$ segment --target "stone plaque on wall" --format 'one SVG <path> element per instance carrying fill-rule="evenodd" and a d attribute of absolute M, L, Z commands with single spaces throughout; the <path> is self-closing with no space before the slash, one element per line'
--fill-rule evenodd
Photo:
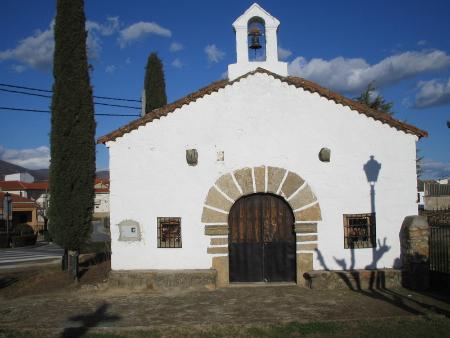
<path fill-rule="evenodd" d="M 140 226 L 138 222 L 133 220 L 126 220 L 122 221 L 118 224 L 120 233 L 119 237 L 119 241 L 140 241 L 141 239 L 141 235 Z"/>

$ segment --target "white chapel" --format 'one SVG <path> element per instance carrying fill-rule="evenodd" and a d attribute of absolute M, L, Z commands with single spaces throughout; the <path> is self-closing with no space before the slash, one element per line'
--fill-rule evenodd
<path fill-rule="evenodd" d="M 416 190 L 416 143 L 426 132 L 340 95 L 306 79 L 289 76 L 287 64 L 278 60 L 277 34 L 280 22 L 255 3 L 233 22 L 236 39 L 237 62 L 228 66 L 228 78 L 214 83 L 161 108 L 148 112 L 142 117 L 100 138 L 98 142 L 109 148 L 112 271 L 161 271 L 179 273 L 193 271 L 216 272 L 216 285 L 221 286 L 239 282 L 288 282 L 304 285 L 304 274 L 311 271 L 357 269 L 390 269 L 396 267 L 400 254 L 399 231 L 405 216 L 417 215 Z"/>

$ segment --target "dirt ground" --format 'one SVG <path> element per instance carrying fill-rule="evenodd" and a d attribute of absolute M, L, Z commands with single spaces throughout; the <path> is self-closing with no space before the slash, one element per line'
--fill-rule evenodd
<path fill-rule="evenodd" d="M 107 261 L 87 270 L 83 275 L 80 282 L 77 286 L 57 269 L 28 270 L 15 273 L 0 271 L 0 327 L 4 329 L 20 328 L 37 329 L 54 329 L 65 330 L 69 329 L 110 328 L 142 328 L 193 327 L 229 325 L 237 326 L 279 324 L 294 322 L 302 323 L 333 320 L 355 320 L 378 319 L 418 315 L 446 317 L 450 317 L 450 301 L 438 295 L 411 292 L 405 289 L 355 292 L 348 290 L 331 290 L 323 291 L 306 289 L 295 286 L 258 286 L 232 287 L 208 291 L 154 293 L 156 292 L 131 292 L 121 289 L 109 289 L 104 282 L 109 268 Z M 5 282 L 9 278 L 17 278 L 9 283 Z"/>

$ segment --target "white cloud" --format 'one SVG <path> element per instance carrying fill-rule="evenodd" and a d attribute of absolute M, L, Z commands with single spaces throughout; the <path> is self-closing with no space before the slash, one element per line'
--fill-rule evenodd
<path fill-rule="evenodd" d="M 48 168 L 50 163 L 50 150 L 47 146 L 43 146 L 35 148 L 23 149 L 9 149 L 4 147 L 0 145 L 0 159 L 17 165 L 22 166 L 28 169 L 37 169 Z"/>
<path fill-rule="evenodd" d="M 179 58 L 176 58 L 171 64 L 173 67 L 181 69 L 183 67 L 183 63 L 181 62 Z"/>
<path fill-rule="evenodd" d="M 450 104 L 450 76 L 447 80 L 442 81 L 434 79 L 429 81 L 423 81 L 419 82 L 418 87 L 419 91 L 415 97 L 414 104 L 414 108 L 423 108 L 435 106 L 439 106 L 443 105 Z"/>
<path fill-rule="evenodd" d="M 12 60 L 21 63 L 13 66 L 14 71 L 22 72 L 28 68 L 36 69 L 46 71 L 50 70 L 52 66 L 54 49 L 54 33 L 53 29 L 54 23 L 53 19 L 45 31 L 37 30 L 30 36 L 20 40 L 15 48 L 0 51 L 0 61 Z M 108 17 L 106 23 L 102 24 L 97 22 L 91 21 L 86 21 L 86 28 L 88 31 L 87 43 L 88 55 L 91 59 L 99 57 L 101 50 L 101 37 L 111 35 L 118 31 L 120 24 L 118 17 Z"/>
<path fill-rule="evenodd" d="M 375 64 L 371 65 L 361 58 L 346 59 L 348 58 L 338 57 L 328 61 L 318 58 L 312 59 L 309 61 L 302 57 L 295 58 L 288 66 L 290 75 L 300 76 L 319 83 L 334 90 L 351 93 L 360 93 L 370 82 L 375 81 L 375 86 L 379 88 L 386 85 L 397 83 L 404 79 L 413 77 L 419 74 L 427 72 L 445 69 L 450 67 L 450 56 L 445 52 L 438 50 L 433 51 L 406 52 L 388 57 Z"/>
<path fill-rule="evenodd" d="M 97 22 L 88 20 L 86 23 L 86 29 L 91 32 L 97 32 L 103 36 L 110 36 L 115 33 L 120 29 L 121 23 L 119 19 L 119 17 L 107 17 L 107 21 L 105 24 L 101 24 Z"/>
<path fill-rule="evenodd" d="M 180 43 L 176 42 L 172 42 L 170 45 L 169 50 L 172 52 L 176 52 L 184 49 L 184 46 Z"/>
<path fill-rule="evenodd" d="M 206 53 L 208 60 L 209 63 L 217 63 L 221 61 L 224 58 L 225 54 L 225 53 L 217 48 L 215 44 L 211 44 L 213 45 L 208 45 L 204 48 L 204 52 Z"/>
<path fill-rule="evenodd" d="M 292 51 L 285 49 L 280 46 L 278 48 L 278 58 L 281 60 L 285 60 L 291 56 L 292 55 Z"/>
<path fill-rule="evenodd" d="M 425 40 L 419 40 L 417 43 L 418 46 L 423 46 L 427 44 L 427 41 Z"/>
<path fill-rule="evenodd" d="M 19 74 L 23 73 L 26 69 L 27 68 L 23 65 L 17 64 L 13 64 L 12 66 L 11 64 L 11 69 L 15 72 Z"/>
<path fill-rule="evenodd" d="M 87 42 L 88 56 L 92 58 L 99 58 L 102 48 L 101 37 L 105 37 L 110 36 L 119 31 L 121 25 L 120 21 L 118 17 L 107 17 L 107 21 L 104 24 L 93 21 L 86 21 L 86 28 L 88 31 Z"/>
<path fill-rule="evenodd" d="M 32 68 L 42 70 L 49 70 L 52 65 L 54 46 L 53 21 L 52 21 L 48 29 L 43 31 L 38 30 L 32 35 L 19 41 L 16 47 L 12 49 L 8 49 L 0 52 L 0 61 L 11 60 L 20 62 L 23 67 Z"/>
<path fill-rule="evenodd" d="M 126 64 L 131 64 L 132 62 L 131 58 L 129 57 L 127 57 L 125 61 Z"/>
<path fill-rule="evenodd" d="M 115 65 L 108 65 L 107 67 L 106 65 L 105 72 L 108 74 L 114 74 L 117 68 Z"/>
<path fill-rule="evenodd" d="M 427 179 L 447 178 L 450 177 L 450 163 L 446 163 L 426 158 L 424 159 L 423 159 L 421 163 L 421 167 L 423 172 L 422 174 L 422 178 Z"/>
<path fill-rule="evenodd" d="M 162 27 L 156 23 L 152 22 L 142 22 L 142 21 L 133 24 L 120 31 L 118 40 L 121 48 L 125 47 L 129 44 L 151 34 L 160 36 L 165 37 L 171 37 L 172 34 L 170 30 Z"/>

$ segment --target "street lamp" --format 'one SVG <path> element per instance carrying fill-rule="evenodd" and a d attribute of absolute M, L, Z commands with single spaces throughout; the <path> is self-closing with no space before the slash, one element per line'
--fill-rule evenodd
<path fill-rule="evenodd" d="M 7 192 L 8 193 L 5 193 L 3 200 L 3 217 L 5 221 L 6 219 L 6 224 L 7 234 L 9 234 L 9 230 L 10 220 L 12 220 L 12 199 L 11 195 Z"/>

